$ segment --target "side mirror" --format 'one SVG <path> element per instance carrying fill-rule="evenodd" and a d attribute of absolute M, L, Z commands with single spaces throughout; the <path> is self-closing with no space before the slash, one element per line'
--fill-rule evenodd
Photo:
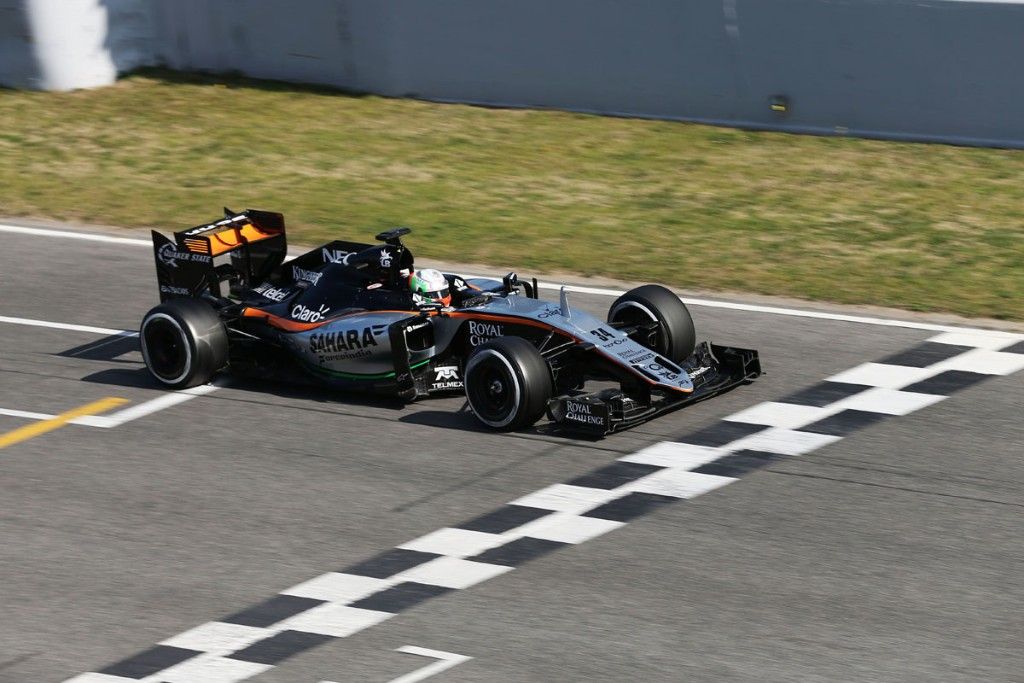
<path fill-rule="evenodd" d="M 518 283 L 518 275 L 513 271 L 504 276 L 502 281 L 504 287 L 506 291 L 510 293 L 516 290 Z"/>

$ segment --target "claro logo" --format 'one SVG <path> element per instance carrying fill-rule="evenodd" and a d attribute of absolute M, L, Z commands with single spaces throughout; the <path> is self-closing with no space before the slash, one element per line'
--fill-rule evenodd
<path fill-rule="evenodd" d="M 313 323 L 318 322 L 328 314 L 330 309 L 322 304 L 317 311 L 300 304 L 293 307 L 291 311 L 291 317 L 294 319 Z"/>

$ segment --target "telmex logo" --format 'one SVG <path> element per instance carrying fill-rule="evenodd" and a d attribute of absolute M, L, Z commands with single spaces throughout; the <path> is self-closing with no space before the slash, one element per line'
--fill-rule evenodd
<path fill-rule="evenodd" d="M 458 380 L 458 366 L 442 366 L 435 368 L 435 381 L 450 380 Z"/>
<path fill-rule="evenodd" d="M 279 302 L 283 301 L 288 296 L 288 291 L 283 289 L 279 289 L 265 283 L 256 288 L 254 291 L 269 299 Z"/>
<path fill-rule="evenodd" d="M 459 389 L 463 388 L 463 383 L 458 374 L 458 366 L 441 366 L 434 368 L 435 378 L 430 388 L 432 390 L 446 390 Z"/>

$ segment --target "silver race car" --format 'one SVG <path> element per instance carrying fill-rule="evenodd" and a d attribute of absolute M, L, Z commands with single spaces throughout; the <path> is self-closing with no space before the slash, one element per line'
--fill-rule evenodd
<path fill-rule="evenodd" d="M 464 393 L 470 409 L 483 425 L 503 431 L 529 427 L 544 415 L 566 427 L 601 436 L 636 424 L 660 414 L 749 382 L 761 374 L 757 351 L 697 342 L 691 316 L 679 298 L 660 285 L 643 285 L 616 298 L 604 320 L 571 306 L 564 287 L 558 301 L 539 300 L 536 280 L 521 282 L 513 272 L 500 281 L 416 268 L 412 254 L 401 239 L 411 231 L 403 227 L 376 235 L 376 245 L 334 240 L 287 262 L 285 227 L 282 214 L 253 210 L 237 213 L 225 209 L 226 218 L 174 234 L 174 240 L 152 232 L 161 303 L 144 315 L 140 330 L 142 353 L 151 375 L 168 388 L 180 389 L 206 383 L 218 372 L 330 385 L 344 391 L 374 392 L 412 401 L 438 394 Z"/>

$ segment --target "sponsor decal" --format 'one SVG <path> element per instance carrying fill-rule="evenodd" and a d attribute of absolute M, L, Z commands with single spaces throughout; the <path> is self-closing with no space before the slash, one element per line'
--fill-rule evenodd
<path fill-rule="evenodd" d="M 642 348 L 636 348 L 619 351 L 617 355 L 624 360 L 633 362 L 634 363 L 641 363 L 652 359 L 656 357 L 654 353 Z"/>
<path fill-rule="evenodd" d="M 434 368 L 435 377 L 430 390 L 460 389 L 463 388 L 463 383 L 459 375 L 458 366 L 439 366 Z"/>
<path fill-rule="evenodd" d="M 609 342 L 602 345 L 603 348 L 608 349 L 612 348 L 619 345 L 630 341 L 628 337 L 623 337 L 617 338 Z"/>
<path fill-rule="evenodd" d="M 298 281 L 305 281 L 315 285 L 317 284 L 322 276 L 322 273 L 303 269 L 296 266 L 292 266 L 293 278 Z"/>
<path fill-rule="evenodd" d="M 191 294 L 190 290 L 186 288 L 166 285 L 160 285 L 160 292 L 169 294 L 189 296 Z"/>
<path fill-rule="evenodd" d="M 606 424 L 606 410 L 603 406 L 599 407 L 586 402 L 567 400 L 565 406 L 566 408 L 565 419 L 579 424 L 605 426 Z"/>
<path fill-rule="evenodd" d="M 210 263 L 212 259 L 211 255 L 195 254 L 188 252 L 180 252 L 176 250 L 175 245 L 167 243 L 160 247 L 157 253 L 158 259 L 167 266 L 174 268 L 178 267 L 177 261 L 188 261 L 204 263 Z"/>
<path fill-rule="evenodd" d="M 393 257 L 393 254 L 389 251 L 385 249 L 380 252 L 380 266 L 383 268 L 389 268 L 391 265 Z"/>
<path fill-rule="evenodd" d="M 315 310 L 308 308 L 302 304 L 298 304 L 291 309 L 291 318 L 307 322 L 318 322 L 328 314 L 330 309 L 324 305 L 320 305 L 319 309 Z"/>
<path fill-rule="evenodd" d="M 536 315 L 540 319 L 545 319 L 556 316 L 561 314 L 560 308 L 547 308 Z"/>
<path fill-rule="evenodd" d="M 234 217 L 226 218 L 216 222 L 196 227 L 189 230 L 184 233 L 185 236 L 192 236 L 213 230 L 219 227 L 230 224 L 234 222 L 249 222 L 248 217 L 243 214 Z"/>
<path fill-rule="evenodd" d="M 493 323 L 480 322 L 471 320 L 469 323 L 469 341 L 471 346 L 478 346 L 492 339 L 499 337 L 504 336 L 503 326 L 499 324 Z"/>
<path fill-rule="evenodd" d="M 676 382 L 683 376 L 681 370 L 659 359 L 642 363 L 633 362 L 633 367 L 655 377 L 668 382 Z"/>
<path fill-rule="evenodd" d="M 366 286 L 366 290 L 371 290 L 376 289 L 382 287 L 382 283 L 372 283 Z"/>
<path fill-rule="evenodd" d="M 365 327 L 361 331 L 356 328 L 312 334 L 309 339 L 309 350 L 318 354 L 338 354 L 336 358 L 343 358 L 370 355 L 366 348 L 380 345 L 377 337 L 385 332 L 386 325 L 374 325 Z"/>
<path fill-rule="evenodd" d="M 289 292 L 285 289 L 277 288 L 269 284 L 264 283 L 253 290 L 266 298 L 277 302 L 281 302 L 288 296 Z"/>
<path fill-rule="evenodd" d="M 468 285 L 462 278 L 454 277 L 452 283 L 452 287 L 457 291 L 464 291 L 468 289 Z"/>
<path fill-rule="evenodd" d="M 159 260 L 166 265 L 173 268 L 177 268 L 177 252 L 174 245 L 170 243 L 166 243 L 159 248 L 158 255 Z"/>
<path fill-rule="evenodd" d="M 348 264 L 348 259 L 352 256 L 354 252 L 346 252 L 341 250 L 322 248 L 321 252 L 324 263 L 340 263 L 346 265 Z"/>

